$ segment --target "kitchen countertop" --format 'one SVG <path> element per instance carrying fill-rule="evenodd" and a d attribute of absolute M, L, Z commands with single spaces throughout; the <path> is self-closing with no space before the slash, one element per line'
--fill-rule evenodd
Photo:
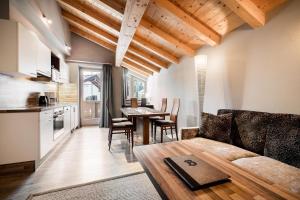
<path fill-rule="evenodd" d="M 77 103 L 62 103 L 58 104 L 45 106 L 33 106 L 15 107 L 0 107 L 0 113 L 10 113 L 27 112 L 39 112 L 43 111 L 57 108 L 61 107 L 68 106 L 76 104 Z"/>

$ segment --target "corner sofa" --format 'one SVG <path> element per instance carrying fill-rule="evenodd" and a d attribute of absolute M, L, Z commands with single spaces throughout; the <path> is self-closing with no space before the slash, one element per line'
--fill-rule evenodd
<path fill-rule="evenodd" d="M 229 139 L 219 141 L 200 131 L 205 127 L 202 123 L 201 128 L 197 127 L 182 128 L 181 133 L 182 140 L 190 139 L 202 148 L 211 153 L 228 160 L 242 168 L 255 174 L 264 179 L 269 180 L 285 188 L 291 192 L 300 195 L 300 115 L 271 113 L 242 110 L 236 110 L 222 109 L 218 111 L 218 115 L 212 117 L 229 116 L 229 127 L 222 127 L 218 130 L 228 129 Z M 206 126 L 211 126 L 209 122 Z"/>

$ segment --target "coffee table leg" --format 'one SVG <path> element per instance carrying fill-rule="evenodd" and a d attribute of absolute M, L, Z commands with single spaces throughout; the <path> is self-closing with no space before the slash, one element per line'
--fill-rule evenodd
<path fill-rule="evenodd" d="M 143 120 L 143 142 L 144 146 L 145 144 L 149 144 L 149 119 L 148 117 L 144 117 Z"/>

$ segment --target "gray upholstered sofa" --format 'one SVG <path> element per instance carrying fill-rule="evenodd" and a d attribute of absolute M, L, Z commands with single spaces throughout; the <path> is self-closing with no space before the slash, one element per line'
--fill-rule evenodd
<path fill-rule="evenodd" d="M 218 111 L 218 116 L 230 113 L 231 124 L 229 136 L 230 140 L 226 143 L 207 138 L 201 134 L 200 128 L 194 127 L 186 128 L 182 128 L 181 135 L 182 139 L 190 139 L 207 151 L 211 153 L 224 158 L 228 160 L 242 168 L 270 181 L 282 186 L 293 193 L 300 194 L 300 115 L 270 113 L 253 111 L 235 110 L 222 109 Z"/>

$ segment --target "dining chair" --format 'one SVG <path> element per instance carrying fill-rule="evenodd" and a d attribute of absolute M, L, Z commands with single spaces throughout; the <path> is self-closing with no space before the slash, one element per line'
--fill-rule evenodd
<path fill-rule="evenodd" d="M 157 120 L 161 120 L 165 119 L 165 116 L 152 116 L 154 117 L 149 117 L 149 118 L 151 125 L 151 135 L 153 138 L 153 133 L 156 119 Z M 162 102 L 160 111 L 162 112 L 166 112 L 167 106 L 167 98 L 162 98 Z"/>
<path fill-rule="evenodd" d="M 111 118 L 113 123 L 117 123 L 120 122 L 129 121 L 128 118 L 124 117 L 119 117 L 121 118 Z M 106 107 L 109 113 L 111 114 L 112 113 L 110 109 L 108 99 L 106 101 Z"/>
<path fill-rule="evenodd" d="M 141 101 L 141 105 L 142 107 L 146 107 L 147 105 L 147 98 L 142 98 Z"/>
<path fill-rule="evenodd" d="M 137 98 L 131 98 L 130 102 L 131 104 L 132 109 L 133 108 L 137 108 L 138 106 L 138 102 Z"/>
<path fill-rule="evenodd" d="M 108 146 L 110 151 L 112 139 L 112 137 L 113 134 L 121 134 L 125 133 L 130 144 L 131 141 L 131 145 L 133 149 L 134 142 L 133 137 L 133 123 L 129 121 L 113 121 L 114 119 L 118 119 L 116 118 L 112 118 L 112 116 L 108 104 L 106 104 L 108 112 L 109 124 L 108 144 Z"/>
<path fill-rule="evenodd" d="M 179 98 L 175 98 L 173 101 L 173 106 L 170 115 L 170 119 L 168 120 L 164 119 L 155 121 L 155 125 L 154 130 L 155 128 L 154 134 L 154 138 L 156 141 L 156 132 L 157 126 L 160 127 L 161 127 L 161 143 L 163 143 L 163 132 L 164 130 L 167 135 L 167 129 L 171 129 L 172 138 L 173 140 L 173 128 L 175 131 L 177 141 L 178 139 L 178 133 L 177 122 L 178 114 L 180 106 L 180 100 Z"/>

